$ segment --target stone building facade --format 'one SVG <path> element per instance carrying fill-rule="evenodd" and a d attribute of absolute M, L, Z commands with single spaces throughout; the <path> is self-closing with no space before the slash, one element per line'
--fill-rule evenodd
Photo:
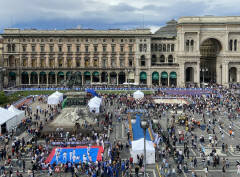
<path fill-rule="evenodd" d="M 153 34 L 147 29 L 125 30 L 97 30 L 81 29 L 59 30 L 35 30 L 5 29 L 3 35 L 3 65 L 6 69 L 4 80 L 4 86 L 32 85 L 51 86 L 61 85 L 62 81 L 70 77 L 72 73 L 77 73 L 81 81 L 81 85 L 96 85 L 100 84 L 117 85 L 131 82 L 140 85 L 146 85 L 173 86 L 182 87 L 187 84 L 214 83 L 225 85 L 232 83 L 240 82 L 240 17 L 220 17 L 207 16 L 203 17 L 181 17 L 178 21 L 172 20 Z"/>

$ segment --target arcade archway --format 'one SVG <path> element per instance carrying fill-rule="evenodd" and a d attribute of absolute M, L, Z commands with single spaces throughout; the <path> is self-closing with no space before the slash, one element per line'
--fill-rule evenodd
<path fill-rule="evenodd" d="M 201 44 L 200 49 L 201 56 L 200 61 L 200 82 L 212 83 L 216 83 L 216 65 L 217 57 L 219 54 L 222 48 L 222 46 L 220 42 L 216 39 L 212 38 L 208 38 Z"/>

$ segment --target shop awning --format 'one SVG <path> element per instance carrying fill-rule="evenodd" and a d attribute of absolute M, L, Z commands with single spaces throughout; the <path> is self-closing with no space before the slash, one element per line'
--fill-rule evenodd
<path fill-rule="evenodd" d="M 152 79 L 155 80 L 159 80 L 159 76 L 158 72 L 154 72 L 152 75 Z"/>
<path fill-rule="evenodd" d="M 177 76 L 176 72 L 171 72 L 170 74 L 170 78 L 174 79 L 178 77 Z"/>
<path fill-rule="evenodd" d="M 9 72 L 9 76 L 16 76 L 16 73 L 14 72 Z"/>
<path fill-rule="evenodd" d="M 53 72 L 49 72 L 49 75 L 55 75 L 55 73 Z"/>
<path fill-rule="evenodd" d="M 66 73 L 67 76 L 72 75 L 72 73 L 70 71 Z"/>
<path fill-rule="evenodd" d="M 28 75 L 28 73 L 26 72 L 22 72 L 22 75 Z"/>
<path fill-rule="evenodd" d="M 85 72 L 84 75 L 86 76 L 90 76 L 91 75 L 90 72 Z"/>
<path fill-rule="evenodd" d="M 46 73 L 44 72 L 40 72 L 40 75 L 46 75 Z"/>
<path fill-rule="evenodd" d="M 147 74 L 145 72 L 141 72 L 140 75 L 140 79 L 142 80 L 146 80 L 147 78 Z"/>
<path fill-rule="evenodd" d="M 35 72 L 31 72 L 31 75 L 37 75 L 37 73 Z"/>
<path fill-rule="evenodd" d="M 64 73 L 62 72 L 58 72 L 58 76 L 64 76 Z"/>
<path fill-rule="evenodd" d="M 168 73 L 166 72 L 162 72 L 161 74 L 161 78 L 168 78 Z"/>
<path fill-rule="evenodd" d="M 99 72 L 93 72 L 93 76 L 99 76 Z"/>

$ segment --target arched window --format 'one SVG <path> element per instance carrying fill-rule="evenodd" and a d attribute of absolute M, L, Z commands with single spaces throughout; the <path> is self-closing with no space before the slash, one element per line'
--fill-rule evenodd
<path fill-rule="evenodd" d="M 163 44 L 163 52 L 166 52 L 166 44 Z"/>
<path fill-rule="evenodd" d="M 237 51 L 237 40 L 235 38 L 234 43 L 234 51 Z"/>
<path fill-rule="evenodd" d="M 164 63 L 165 61 L 165 57 L 166 56 L 162 55 L 160 57 L 160 63 Z"/>
<path fill-rule="evenodd" d="M 186 51 L 189 52 L 189 40 L 187 40 L 186 43 Z"/>
<path fill-rule="evenodd" d="M 191 51 L 195 50 L 194 49 L 194 40 L 191 40 Z"/>
<path fill-rule="evenodd" d="M 158 46 L 159 45 L 155 44 L 155 51 L 158 51 Z"/>
<path fill-rule="evenodd" d="M 12 44 L 12 52 L 15 52 L 15 44 Z"/>
<path fill-rule="evenodd" d="M 7 51 L 10 52 L 11 52 L 11 45 L 9 43 L 7 46 Z"/>
<path fill-rule="evenodd" d="M 147 44 L 144 44 L 144 48 L 143 51 L 146 52 L 147 50 Z"/>
<path fill-rule="evenodd" d="M 171 44 L 171 52 L 174 52 L 174 44 Z"/>
<path fill-rule="evenodd" d="M 230 40 L 229 43 L 229 50 L 232 51 L 233 47 L 233 40 Z"/>
<path fill-rule="evenodd" d="M 159 44 L 159 51 L 162 52 L 162 44 Z"/>
<path fill-rule="evenodd" d="M 139 51 L 142 52 L 143 50 L 143 45 L 141 44 L 139 44 Z"/>
<path fill-rule="evenodd" d="M 145 64 L 145 56 L 143 54 L 141 57 L 140 66 L 145 66 L 146 62 Z"/>
<path fill-rule="evenodd" d="M 152 55 L 152 59 L 151 64 L 154 65 L 156 64 L 157 58 L 156 60 L 156 55 Z"/>
<path fill-rule="evenodd" d="M 170 55 L 168 57 L 168 63 L 173 63 L 173 57 L 174 56 Z"/>
<path fill-rule="evenodd" d="M 170 52 L 170 44 L 167 44 L 167 52 Z"/>

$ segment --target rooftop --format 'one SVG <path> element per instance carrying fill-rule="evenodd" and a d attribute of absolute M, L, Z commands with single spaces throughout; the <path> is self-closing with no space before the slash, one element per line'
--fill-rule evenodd
<path fill-rule="evenodd" d="M 159 37 L 168 38 L 172 38 L 176 37 L 177 33 L 177 27 L 176 29 L 177 21 L 173 19 L 174 20 L 168 21 L 166 26 L 162 27 L 154 33 L 154 36 Z"/>

